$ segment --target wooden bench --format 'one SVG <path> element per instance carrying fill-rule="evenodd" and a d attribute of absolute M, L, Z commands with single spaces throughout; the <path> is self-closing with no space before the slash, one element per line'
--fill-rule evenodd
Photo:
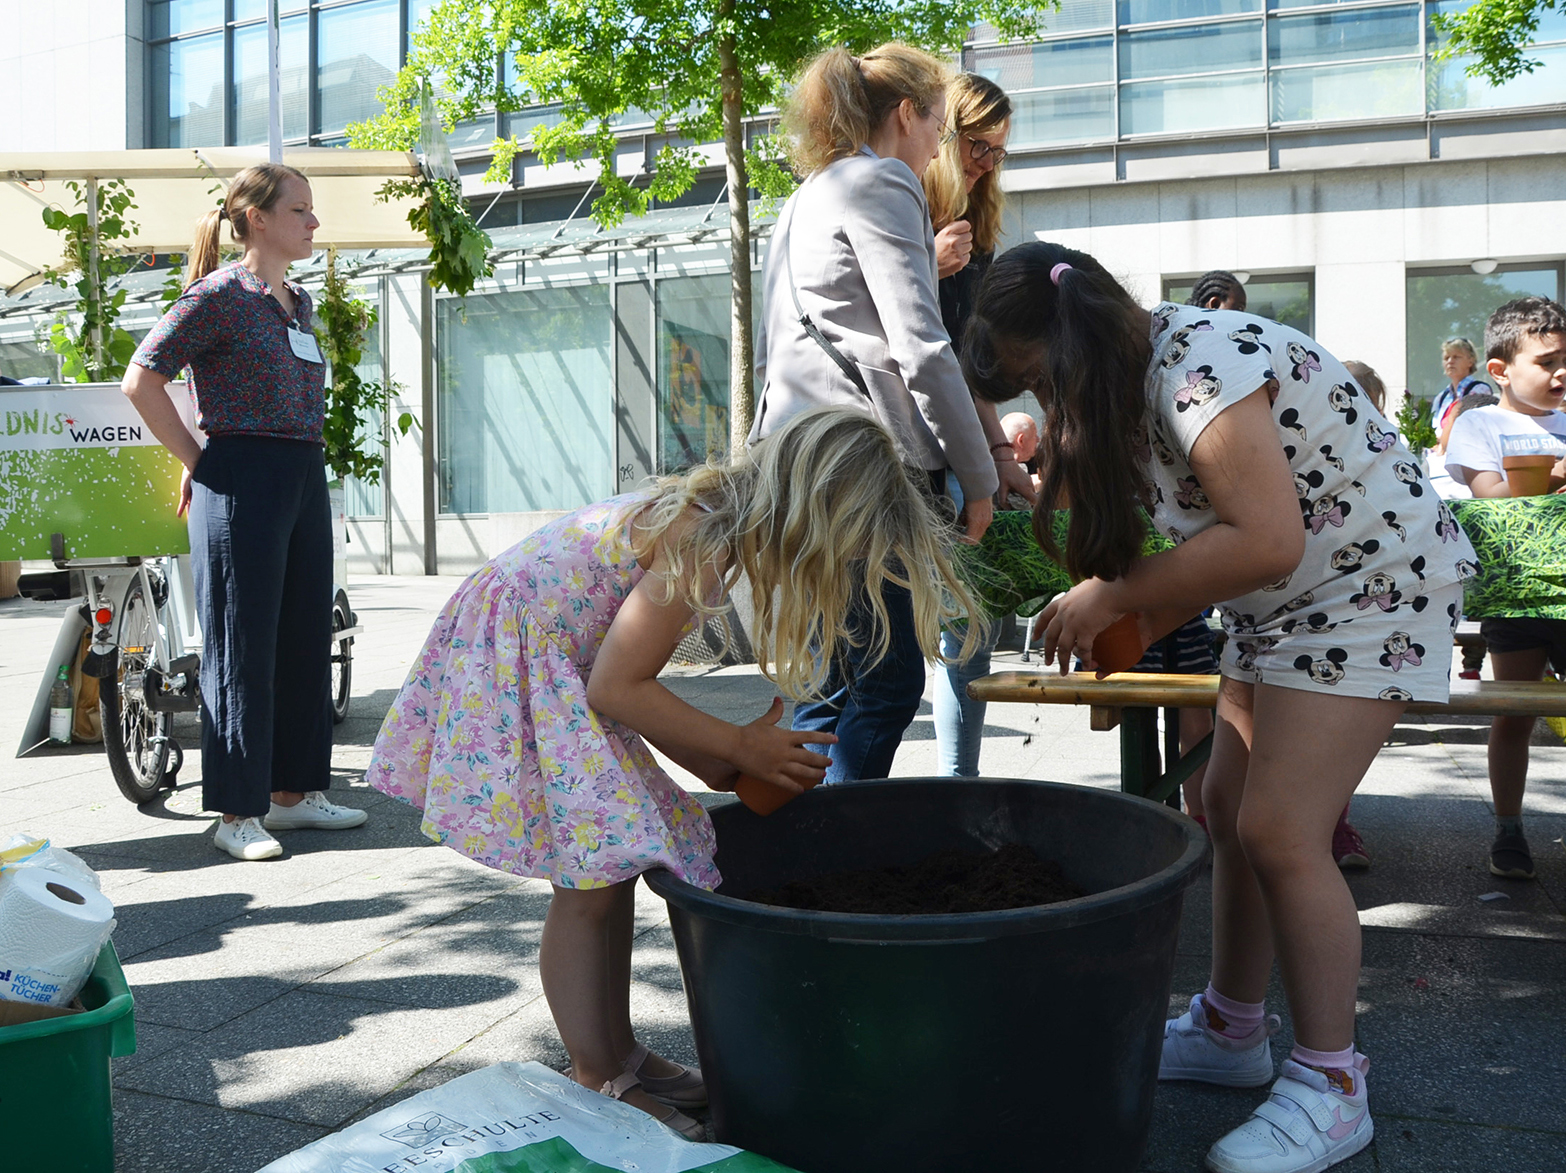
<path fill-rule="evenodd" d="M 974 700 L 1019 703 L 1089 705 L 1091 729 L 1100 732 L 1120 727 L 1122 790 L 1178 807 L 1180 785 L 1206 760 L 1211 749 L 1211 733 L 1183 756 L 1179 753 L 1177 709 L 1216 707 L 1220 676 L 1119 673 L 1100 680 L 1088 672 L 1063 675 L 1053 671 L 1005 671 L 984 676 L 968 684 L 968 693 Z M 1566 716 L 1566 688 L 1552 681 L 1532 682 L 1459 681 L 1454 681 L 1447 703 L 1411 701 L 1405 710 L 1412 714 L 1453 714 L 1487 716 Z M 1172 763 L 1166 772 L 1161 763 L 1157 717 L 1160 707 L 1166 711 L 1162 760 Z"/>

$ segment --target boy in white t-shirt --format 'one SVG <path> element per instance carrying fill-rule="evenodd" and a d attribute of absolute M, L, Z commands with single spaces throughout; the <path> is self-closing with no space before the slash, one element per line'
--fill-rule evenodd
<path fill-rule="evenodd" d="M 1552 300 L 1530 296 L 1504 304 L 1491 316 L 1486 328 L 1487 369 L 1499 388 L 1499 403 L 1464 413 L 1452 426 L 1446 453 L 1446 466 L 1453 479 L 1467 486 L 1476 498 L 1513 496 L 1504 467 L 1508 456 L 1554 456 L 1550 484 L 1553 489 L 1566 482 L 1566 414 L 1560 410 L 1566 391 L 1566 310 Z M 1489 867 L 1493 875 L 1526 880 L 1534 876 L 1533 860 L 1523 831 L 1521 811 L 1534 717 L 1494 717 L 1489 738 L 1489 773 L 1498 831 L 1490 852 Z M 1566 671 L 1566 620 L 1519 618 L 1483 618 L 1480 629 L 1491 655 L 1496 680 L 1538 681 L 1550 665 Z"/>

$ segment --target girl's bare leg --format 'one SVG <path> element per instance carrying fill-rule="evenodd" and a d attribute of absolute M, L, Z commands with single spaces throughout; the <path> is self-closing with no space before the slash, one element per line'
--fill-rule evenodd
<path fill-rule="evenodd" d="M 1224 676 L 1221 681 L 1212 751 L 1203 781 L 1202 803 L 1214 852 L 1212 930 L 1213 942 L 1211 986 L 1223 995 L 1238 1002 L 1258 1003 L 1264 1000 L 1273 960 L 1272 933 L 1258 882 L 1241 844 L 1237 827 L 1249 768 L 1253 721 L 1254 686 Z"/>
<path fill-rule="evenodd" d="M 1356 995 L 1361 961 L 1361 936 L 1354 899 L 1330 851 L 1331 833 L 1338 816 L 1390 734 L 1405 705 L 1399 702 L 1347 697 L 1262 685 L 1254 689 L 1251 748 L 1237 824 L 1239 842 L 1263 898 L 1299 1045 L 1317 1051 L 1340 1051 L 1353 1045 Z M 1229 996 L 1261 1001 L 1255 987 Z"/>
<path fill-rule="evenodd" d="M 635 1040 L 622 1047 L 617 1032 L 629 1036 L 630 917 L 625 907 L 634 908 L 634 883 L 626 882 L 603 888 L 571 889 L 556 887 L 546 919 L 540 950 L 540 973 L 546 999 L 571 1061 L 575 1081 L 596 1091 L 622 1074 L 622 1064 Z M 626 1093 L 623 1100 L 661 1119 L 669 1112 L 638 1087 Z"/>
<path fill-rule="evenodd" d="M 629 1013 L 629 1001 L 632 976 L 632 944 L 635 934 L 635 880 L 616 886 L 617 890 L 623 889 L 623 897 L 614 904 L 606 927 L 610 968 L 611 1004 L 615 1012 L 611 1027 L 616 1054 L 623 1060 L 635 1047 L 636 1041 Z M 644 1075 L 655 1078 L 675 1076 L 682 1068 L 650 1052 L 641 1070 Z"/>

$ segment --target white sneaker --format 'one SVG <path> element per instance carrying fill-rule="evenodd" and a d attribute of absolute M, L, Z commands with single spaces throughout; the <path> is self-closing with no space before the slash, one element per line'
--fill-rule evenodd
<path fill-rule="evenodd" d="M 273 802 L 263 823 L 270 830 L 315 829 L 345 829 L 359 826 L 367 820 L 367 813 L 363 810 L 339 806 L 329 802 L 323 791 L 310 791 L 299 803 L 289 807 L 281 806 Z"/>
<path fill-rule="evenodd" d="M 1207 1007 L 1199 994 L 1192 998 L 1189 1010 L 1178 1018 L 1167 1021 L 1158 1076 L 1160 1081 L 1189 1080 L 1231 1087 L 1262 1087 L 1273 1079 L 1274 1072 L 1269 1039 L 1281 1026 L 1278 1015 L 1270 1015 L 1251 1035 L 1233 1040 L 1208 1027 Z"/>
<path fill-rule="evenodd" d="M 213 842 L 215 847 L 228 853 L 237 859 L 249 861 L 263 860 L 281 855 L 283 850 L 282 845 L 262 827 L 261 820 L 255 817 L 237 818 L 230 822 L 219 819 Z"/>
<path fill-rule="evenodd" d="M 1208 1152 L 1205 1165 L 1215 1173 L 1317 1173 L 1363 1150 L 1373 1139 L 1373 1123 L 1369 1113 L 1366 1080 L 1368 1058 L 1357 1054 L 1349 1075 L 1356 1085 L 1351 1096 L 1338 1091 L 1323 1072 L 1287 1059 L 1269 1097 L 1246 1122 L 1217 1142 Z"/>

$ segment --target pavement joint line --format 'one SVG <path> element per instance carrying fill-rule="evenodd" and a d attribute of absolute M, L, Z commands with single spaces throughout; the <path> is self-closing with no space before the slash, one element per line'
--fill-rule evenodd
<path fill-rule="evenodd" d="M 1501 1123 L 1455 1119 L 1441 1116 L 1417 1116 L 1396 1114 L 1377 1110 L 1373 1116 L 1378 1125 L 1382 1120 L 1442 1125 L 1452 1127 L 1464 1127 L 1496 1132 L 1512 1133 L 1543 1137 L 1560 1136 L 1566 1137 L 1566 1129 L 1543 1128 Z"/>
<path fill-rule="evenodd" d="M 200 1108 L 213 1109 L 226 1113 L 236 1113 L 260 1119 L 319 1130 L 323 1135 L 334 1131 L 341 1126 L 322 1125 L 315 1121 L 304 1121 L 296 1118 L 274 1114 L 240 1106 L 227 1106 L 204 1100 L 196 1100 L 135 1087 L 124 1087 L 115 1082 L 115 1090 L 122 1093 L 141 1095 L 171 1103 L 181 1103 Z"/>

